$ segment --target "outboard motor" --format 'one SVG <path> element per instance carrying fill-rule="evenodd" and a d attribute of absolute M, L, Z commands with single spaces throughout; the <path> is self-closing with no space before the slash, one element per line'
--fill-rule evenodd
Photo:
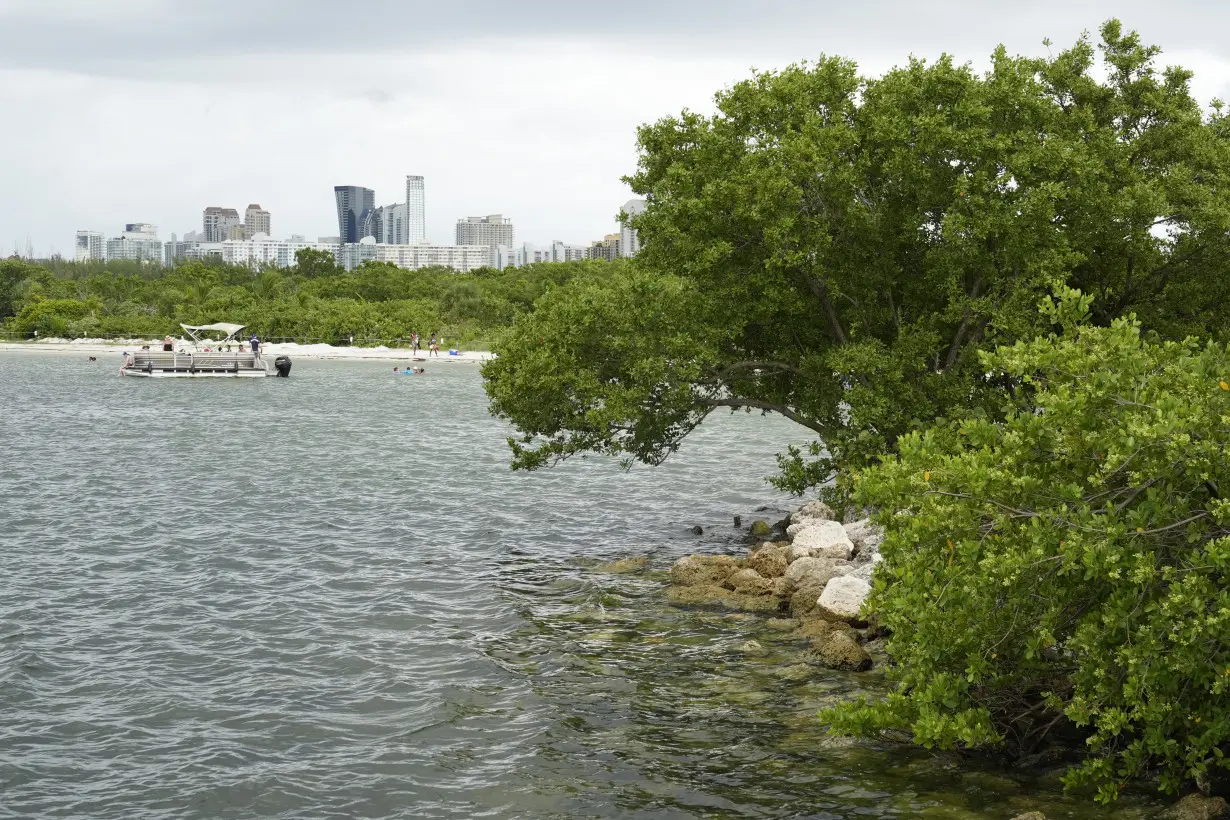
<path fill-rule="evenodd" d="M 289 377 L 292 365 L 291 359 L 285 355 L 281 355 L 276 358 L 274 364 L 278 377 Z"/>

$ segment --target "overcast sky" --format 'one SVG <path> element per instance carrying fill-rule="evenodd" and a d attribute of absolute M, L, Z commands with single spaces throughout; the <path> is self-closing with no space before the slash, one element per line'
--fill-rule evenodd
<path fill-rule="evenodd" d="M 348 183 L 375 188 L 378 205 L 402 200 L 406 173 L 426 176 L 428 239 L 451 244 L 458 217 L 499 212 L 514 219 L 519 242 L 588 242 L 614 230 L 614 216 L 631 194 L 619 179 L 634 169 L 636 125 L 687 109 L 710 111 L 714 92 L 750 73 L 829 53 L 853 57 L 867 74 L 879 73 L 913 55 L 930 58 L 946 52 L 981 66 L 1000 41 L 1015 53 L 1043 54 L 1046 36 L 1060 49 L 1113 15 L 1165 49 L 1162 62 L 1183 64 L 1197 72 L 1193 87 L 1201 101 L 1230 95 L 1230 4 L 1211 2 L 1004 2 L 883 0 L 662 0 L 596 4 L 561 0 L 363 1 L 318 0 L 0 0 L 0 252 L 71 253 L 75 229 L 117 234 L 124 222 L 153 222 L 163 238 L 200 229 L 203 207 L 261 205 L 271 211 L 274 236 L 337 234 L 332 187 Z"/>

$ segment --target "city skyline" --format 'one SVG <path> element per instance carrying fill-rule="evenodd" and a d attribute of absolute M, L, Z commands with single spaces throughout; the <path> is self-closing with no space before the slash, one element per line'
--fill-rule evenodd
<path fill-rule="evenodd" d="M 981 70 L 1001 41 L 1011 53 L 1046 55 L 1048 36 L 1057 52 L 1113 15 L 1164 50 L 1159 62 L 1191 68 L 1196 99 L 1230 98 L 1230 46 L 1218 37 L 1230 8 L 1179 0 L 1167 10 L 1136 0 L 1038 3 L 1008 8 L 955 0 L 937 9 L 887 0 L 850 6 L 767 0 L 751 15 L 732 4 L 664 1 L 613 16 L 579 6 L 563 16 L 537 1 L 514 10 L 491 4 L 486 26 L 474 27 L 466 9 L 378 2 L 379 14 L 354 16 L 339 26 L 334 5 L 312 0 L 254 5 L 218 0 L 209 13 L 160 0 L 119 0 L 109 5 L 20 1 L 0 4 L 9 45 L 0 56 L 0 103 L 9 120 L 23 124 L 0 135 L 0 188 L 24 192 L 18 201 L 0 201 L 0 253 L 32 245 L 37 255 L 72 254 L 73 230 L 143 219 L 178 233 L 196 225 L 205 204 L 258 202 L 275 215 L 275 231 L 313 236 L 336 234 L 331 187 L 355 181 L 382 193 L 381 202 L 399 201 L 406 167 L 428 178 L 432 189 L 425 239 L 447 243 L 459 217 L 498 212 L 514 217 L 519 237 L 589 241 L 614 219 L 613 206 L 634 196 L 619 177 L 636 171 L 636 127 L 682 111 L 712 112 L 714 93 L 750 76 L 750 67 L 777 68 L 824 53 L 849 56 L 865 74 L 878 74 L 914 55 L 932 60 L 945 51 Z M 1195 12 L 1206 25 L 1179 25 Z"/>

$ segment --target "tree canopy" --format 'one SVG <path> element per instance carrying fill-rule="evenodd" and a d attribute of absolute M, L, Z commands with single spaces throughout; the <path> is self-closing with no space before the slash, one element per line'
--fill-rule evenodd
<path fill-rule="evenodd" d="M 1230 349 L 1218 343 L 1143 341 L 1138 322 L 1116 318 L 1109 327 L 1078 327 L 1095 300 L 1072 291 L 1043 312 L 1065 332 L 982 354 L 982 367 L 1011 379 L 1016 388 L 1003 392 L 1004 422 L 968 418 L 902 437 L 898 454 L 863 472 L 857 484 L 857 500 L 878 510 L 886 535 L 868 607 L 891 634 L 888 645 L 897 690 L 882 702 L 845 704 L 827 714 L 839 731 L 873 735 L 896 730 L 931 748 L 997 746 L 1021 755 L 1040 747 L 1056 731 L 1079 734 L 1088 757 L 1067 778 L 1068 784 L 1097 786 L 1099 799 L 1110 801 L 1130 781 L 1151 777 L 1166 792 L 1192 781 L 1207 786 L 1230 748 L 1230 514 L 1230 468 L 1224 454 L 1230 443 Z"/>
<path fill-rule="evenodd" d="M 582 273 L 618 268 L 622 265 L 602 262 L 545 263 L 502 271 L 489 270 L 463 274 L 444 268 L 411 270 L 371 262 L 349 273 L 339 268 L 329 253 L 302 250 L 294 268 L 258 270 L 209 262 L 190 261 L 171 268 L 154 268 L 115 262 L 105 264 L 37 263 L 15 258 L 0 261 L 0 316 L 7 330 L 20 335 L 154 338 L 179 331 L 178 325 L 231 321 L 243 323 L 263 337 L 339 343 L 354 337 L 358 344 L 407 339 L 415 330 L 424 336 L 437 330 L 453 344 L 487 344 L 546 291 Z"/>
<path fill-rule="evenodd" d="M 996 412 L 997 397 L 973 351 L 1033 336 L 1045 328 L 1034 306 L 1057 283 L 1090 293 L 1092 320 L 1100 325 L 1133 311 L 1146 329 L 1168 335 L 1220 333 L 1226 318 L 1230 143 L 1220 105 L 1205 114 L 1188 91 L 1189 71 L 1157 67 L 1158 52 L 1112 20 L 1102 27 L 1099 46 L 1084 38 L 1052 58 L 1010 56 L 999 47 L 984 74 L 950 60 L 912 61 L 877 78 L 860 77 L 854 63 L 836 56 L 755 75 L 718 94 L 712 117 L 685 111 L 639 129 L 639 169 L 627 181 L 649 204 L 632 222 L 643 242 L 634 271 L 619 279 L 582 278 L 544 296 L 534 313 L 522 316 L 485 370 L 493 410 L 519 427 L 513 466 L 532 468 L 590 449 L 657 463 L 716 408 L 782 413 L 817 432 L 812 452 L 785 456 L 779 484 L 797 492 L 832 478 L 836 467 L 872 463 L 906 433 L 945 415 Z"/>

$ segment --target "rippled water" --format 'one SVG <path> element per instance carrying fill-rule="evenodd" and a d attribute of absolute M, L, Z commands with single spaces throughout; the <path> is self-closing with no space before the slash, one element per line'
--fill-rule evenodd
<path fill-rule="evenodd" d="M 166 817 L 1008 817 L 1017 810 L 1042 806 L 1052 818 L 1113 816 L 1057 794 L 1052 785 L 957 766 L 948 758 L 828 739 L 813 717 L 823 704 L 876 684 L 877 678 L 801 670 L 790 663 L 799 648 L 757 618 L 667 607 L 661 597 L 663 571 L 678 554 L 739 546 L 729 516 L 789 502 L 762 483 L 777 450 L 802 437 L 787 422 L 744 416 L 723 418 L 697 432 L 675 460 L 658 469 L 625 471 L 596 458 L 530 476 L 507 471 L 506 428 L 488 416 L 476 367 L 430 364 L 425 377 L 395 376 L 391 364 L 298 361 L 290 380 L 200 381 L 120 379 L 114 362 L 88 363 L 82 357 L 18 354 L 0 358 L 0 817 Z M 647 570 L 617 573 L 606 561 L 650 555 Z M 1143 816 L 1140 800 L 1119 805 L 1117 816 Z M 757 636 L 763 653 L 740 645 Z"/>

